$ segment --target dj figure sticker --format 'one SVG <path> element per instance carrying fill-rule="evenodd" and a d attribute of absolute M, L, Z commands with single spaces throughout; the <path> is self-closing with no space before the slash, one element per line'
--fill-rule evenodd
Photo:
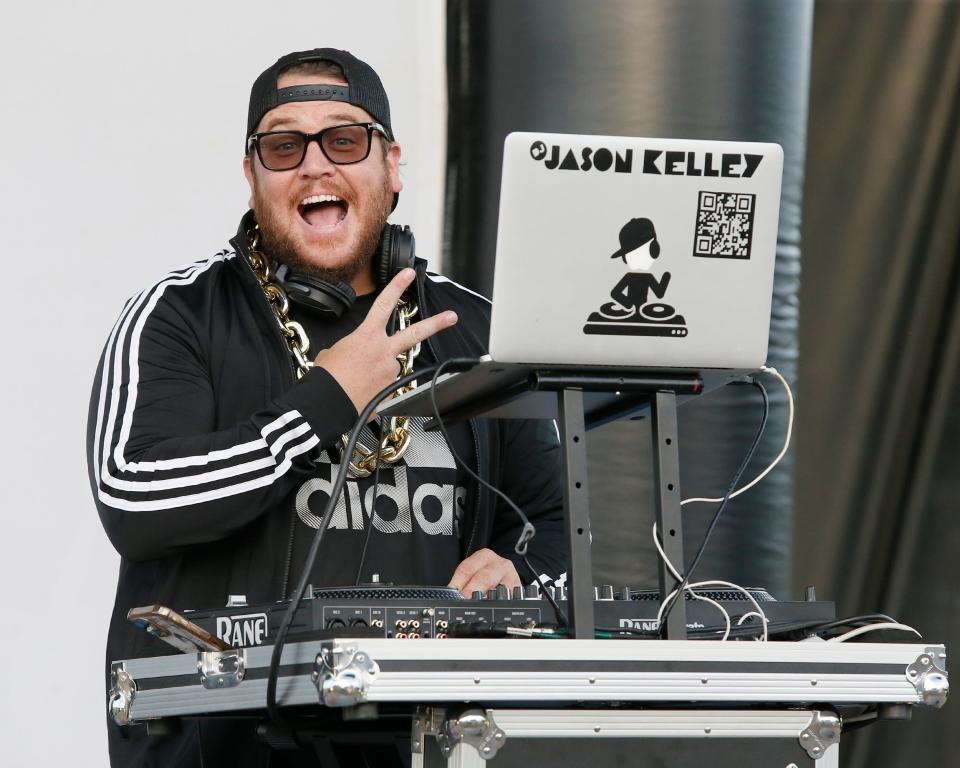
<path fill-rule="evenodd" d="M 671 277 L 670 272 L 653 270 L 661 251 L 653 222 L 646 218 L 633 218 L 622 227 L 619 234 L 620 248 L 610 257 L 622 259 L 628 270 L 609 294 L 612 301 L 604 303 L 598 310 L 590 314 L 583 329 L 586 334 L 656 336 L 682 337 L 687 335 L 686 321 L 671 305 L 660 300 L 665 298 Z"/>

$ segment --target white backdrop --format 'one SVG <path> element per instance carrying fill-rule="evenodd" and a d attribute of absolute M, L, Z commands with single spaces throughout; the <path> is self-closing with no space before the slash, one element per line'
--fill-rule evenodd
<path fill-rule="evenodd" d="M 323 46 L 346 48 L 375 66 L 390 96 L 395 132 L 403 148 L 405 190 L 391 221 L 412 225 L 420 254 L 439 270 L 445 127 L 444 3 L 440 0 L 398 3 L 387 0 L 303 3 L 286 0 L 191 3 L 169 0 L 152 8 L 118 0 L 83 3 L 55 2 L 6 4 L 0 16 L 0 212 L 6 288 L 0 305 L 3 333 L 2 401 L 6 414 L 2 454 L 0 565 L 3 683 L 0 687 L 0 765 L 106 765 L 103 677 L 105 637 L 119 560 L 100 527 L 86 476 L 84 440 L 88 396 L 100 350 L 125 298 L 175 266 L 213 254 L 234 232 L 249 195 L 240 167 L 249 87 L 260 72 L 285 52 Z"/>

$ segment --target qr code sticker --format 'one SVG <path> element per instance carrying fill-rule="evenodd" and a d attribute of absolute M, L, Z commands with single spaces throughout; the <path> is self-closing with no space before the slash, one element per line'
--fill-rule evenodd
<path fill-rule="evenodd" d="M 700 191 L 694 245 L 694 255 L 706 257 L 750 259 L 756 195 L 752 194 Z"/>

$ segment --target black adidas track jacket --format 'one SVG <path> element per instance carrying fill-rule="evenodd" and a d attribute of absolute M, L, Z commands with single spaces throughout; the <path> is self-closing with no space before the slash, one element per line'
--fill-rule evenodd
<path fill-rule="evenodd" d="M 245 594 L 251 604 L 281 599 L 290 592 L 298 574 L 289 572 L 291 539 L 296 513 L 290 495 L 311 472 L 313 457 L 351 428 L 358 414 L 345 393 L 325 369 L 314 369 L 298 381 L 276 319 L 248 263 L 242 229 L 227 250 L 174 271 L 127 302 L 106 343 L 92 390 L 87 439 L 88 463 L 92 489 L 103 526 L 122 559 L 107 648 L 107 662 L 134 657 L 169 653 L 172 649 L 125 621 L 128 608 L 160 602 L 176 609 L 224 606 L 228 594 Z M 479 419 L 472 422 L 475 471 L 516 501 L 538 530 L 528 551 L 535 570 L 556 576 L 565 570 L 558 440 L 553 422 Z M 460 315 L 458 324 L 427 340 L 434 360 L 479 356 L 486 352 L 490 303 L 461 286 L 428 272 L 419 260 L 416 285 L 422 317 L 452 308 Z M 491 494 L 472 487 L 461 542 L 464 556 L 485 546 L 512 560 L 519 524 L 513 512 Z"/>

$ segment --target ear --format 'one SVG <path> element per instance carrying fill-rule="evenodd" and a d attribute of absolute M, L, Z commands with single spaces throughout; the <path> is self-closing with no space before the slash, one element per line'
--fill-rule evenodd
<path fill-rule="evenodd" d="M 391 182 L 391 188 L 394 193 L 399 193 L 403 187 L 403 183 L 399 171 L 399 166 L 401 155 L 401 149 L 400 145 L 392 142 L 385 158 Z"/>
<path fill-rule="evenodd" d="M 253 210 L 254 206 L 254 195 L 255 181 L 251 158 L 253 154 L 246 154 L 243 159 L 243 170 L 250 189 L 250 197 L 248 201 L 248 207 Z"/>
<path fill-rule="evenodd" d="M 654 260 L 660 255 L 660 246 L 658 240 L 654 239 L 651 244 L 650 250 L 650 254 Z"/>

